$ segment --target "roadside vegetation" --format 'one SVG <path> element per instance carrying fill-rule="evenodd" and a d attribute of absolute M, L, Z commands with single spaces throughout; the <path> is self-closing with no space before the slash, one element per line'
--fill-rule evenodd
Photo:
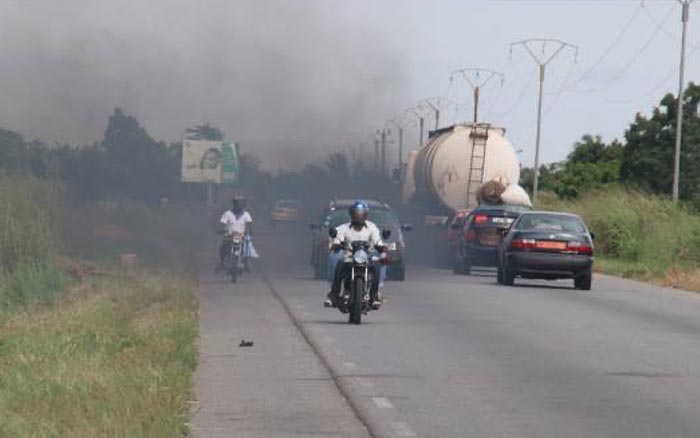
<path fill-rule="evenodd" d="M 196 248 L 203 221 L 201 208 L 194 208 L 200 192 L 177 188 L 176 151 L 151 139 L 135 120 L 118 111 L 111 117 L 104 143 L 82 148 L 53 147 L 27 142 L 11 131 L 0 130 L 0 437 L 187 437 L 193 373 L 196 366 L 197 307 L 195 298 Z M 127 270 L 120 265 L 121 254 L 135 254 L 137 262 Z M 163 167 L 175 170 L 158 172 Z"/>
<path fill-rule="evenodd" d="M 600 136 L 585 135 L 576 144 L 566 160 L 541 166 L 539 184 L 541 191 L 536 208 L 569 211 L 582 215 L 596 236 L 596 269 L 609 274 L 633 278 L 700 292 L 700 173 L 696 170 L 700 152 L 700 86 L 690 83 L 685 93 L 684 133 L 680 174 L 680 203 L 674 204 L 670 199 L 672 180 L 677 98 L 671 94 L 664 96 L 648 117 L 637 113 L 622 139 L 606 143 Z M 533 169 L 524 169 L 521 175 L 521 183 L 527 190 L 532 188 Z"/>
<path fill-rule="evenodd" d="M 612 186 L 589 192 L 573 200 L 563 200 L 552 194 L 545 194 L 540 201 L 538 208 L 573 212 L 582 216 L 596 236 L 597 267 L 599 271 L 615 275 L 653 281 L 666 285 L 700 291 L 700 216 L 665 198 L 616 186 Z"/>
<path fill-rule="evenodd" d="M 15 437 L 167 437 L 186 436 L 192 374 L 196 365 L 195 341 L 197 333 L 196 304 L 193 294 L 196 286 L 184 267 L 183 244 L 192 241 L 178 219 L 168 223 L 162 214 L 131 203 L 115 203 L 107 213 L 84 206 L 73 210 L 59 183 L 30 176 L 0 174 L 0 371 L 0 436 Z M 113 262 L 122 250 L 144 255 L 142 267 L 125 273 Z M 83 240 L 70 241 L 71 231 L 84 234 Z M 87 262 L 77 254 L 100 262 Z M 130 224 L 125 218 L 141 218 Z"/>
<path fill-rule="evenodd" d="M 164 275 L 141 274 L 124 279 L 110 276 L 93 277 L 60 293 L 53 306 L 35 306 L 8 315 L 0 328 L 0 436 L 15 437 L 174 437 L 187 435 L 188 402 L 191 392 L 191 379 L 196 363 L 194 344 L 197 328 L 191 282 Z"/>

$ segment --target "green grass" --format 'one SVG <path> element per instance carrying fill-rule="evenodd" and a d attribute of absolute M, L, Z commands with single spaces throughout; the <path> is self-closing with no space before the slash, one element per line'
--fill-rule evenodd
<path fill-rule="evenodd" d="M 58 184 L 48 180 L 0 173 L 0 437 L 175 437 L 187 435 L 188 404 L 196 360 L 195 342 L 197 331 L 196 304 L 191 293 L 195 286 L 191 281 L 142 272 L 129 278 L 113 276 L 108 269 L 116 266 L 121 252 L 136 252 L 143 264 L 187 275 L 186 266 L 192 267 L 192 248 L 196 240 L 192 231 L 198 227 L 189 219 L 198 211 L 193 208 L 191 216 L 155 211 L 144 205 L 127 202 L 111 203 L 108 209 L 99 204 L 74 206 Z M 123 230 L 128 239 L 109 236 L 102 238 L 94 231 L 105 224 Z M 104 262 L 97 272 L 87 264 L 65 258 L 84 255 L 89 261 L 102 256 Z"/>
<path fill-rule="evenodd" d="M 51 307 L 36 307 L 28 311 L 16 313 L 0 330 L 0 437 L 174 437 L 187 435 L 188 398 L 190 394 L 192 374 L 196 364 L 194 341 L 197 335 L 196 304 L 191 294 L 194 284 L 164 276 L 143 275 L 127 280 L 103 279 L 81 284 Z"/>

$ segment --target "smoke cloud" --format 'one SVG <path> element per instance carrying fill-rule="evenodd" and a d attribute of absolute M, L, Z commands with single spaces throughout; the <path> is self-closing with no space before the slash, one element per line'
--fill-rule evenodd
<path fill-rule="evenodd" d="M 352 13 L 352 2 L 313 0 L 147 0 L 108 1 L 94 0 L 7 1 L 0 4 L 0 51 L 4 63 L 0 73 L 0 95 L 5 103 L 0 108 L 0 125 L 48 142 L 91 143 L 101 138 L 108 116 L 116 105 L 136 116 L 156 139 L 179 141 L 186 127 L 208 121 L 222 128 L 228 139 L 241 142 L 245 151 L 259 155 L 267 167 L 298 165 L 344 146 L 349 141 L 359 141 L 403 104 L 402 60 L 391 40 Z"/>

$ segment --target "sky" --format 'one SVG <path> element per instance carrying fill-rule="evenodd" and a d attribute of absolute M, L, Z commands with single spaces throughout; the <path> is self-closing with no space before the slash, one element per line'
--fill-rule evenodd
<path fill-rule="evenodd" d="M 673 0 L 318 0 L 0 0 L 0 94 L 6 104 L 0 106 L 0 126 L 49 143 L 89 144 L 101 139 L 109 115 L 116 106 L 139 119 L 155 139 L 180 141 L 186 127 L 208 121 L 222 128 L 228 139 L 240 142 L 245 151 L 256 153 L 268 168 L 295 166 L 322 159 L 335 150 L 351 148 L 369 153 L 366 143 L 376 131 L 426 97 L 443 96 L 459 103 L 459 109 L 445 108 L 442 125 L 471 118 L 471 90 L 459 78 L 450 82 L 450 74 L 459 68 L 478 67 L 502 71 L 506 81 L 493 80 L 482 91 L 481 120 L 505 127 L 525 166 L 532 165 L 536 130 L 538 67 L 521 45 L 509 50 L 512 42 L 541 37 L 560 39 L 578 47 L 578 51 L 564 49 L 547 67 L 544 94 L 542 156 L 545 163 L 563 159 L 583 134 L 602 135 L 605 140 L 620 139 L 637 112 L 648 113 L 666 92 L 676 92 L 680 46 L 680 6 Z M 700 66 L 700 3 L 691 7 L 686 80 L 697 80 Z M 406 151 L 417 145 L 417 133 L 410 126 L 405 133 Z M 545 55 L 556 46 L 535 46 L 537 55 Z M 391 137 L 390 155 L 396 157 L 396 139 Z"/>

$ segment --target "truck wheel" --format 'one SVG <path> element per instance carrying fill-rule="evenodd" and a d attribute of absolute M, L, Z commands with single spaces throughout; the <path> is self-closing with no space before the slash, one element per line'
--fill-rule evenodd
<path fill-rule="evenodd" d="M 396 264 L 392 274 L 392 279 L 396 281 L 405 281 L 405 265 L 403 261 L 397 265 Z"/>
<path fill-rule="evenodd" d="M 313 265 L 314 271 L 314 279 L 319 280 L 321 280 L 325 278 L 327 274 L 324 269 L 319 265 L 321 264 L 317 262 Z"/>

